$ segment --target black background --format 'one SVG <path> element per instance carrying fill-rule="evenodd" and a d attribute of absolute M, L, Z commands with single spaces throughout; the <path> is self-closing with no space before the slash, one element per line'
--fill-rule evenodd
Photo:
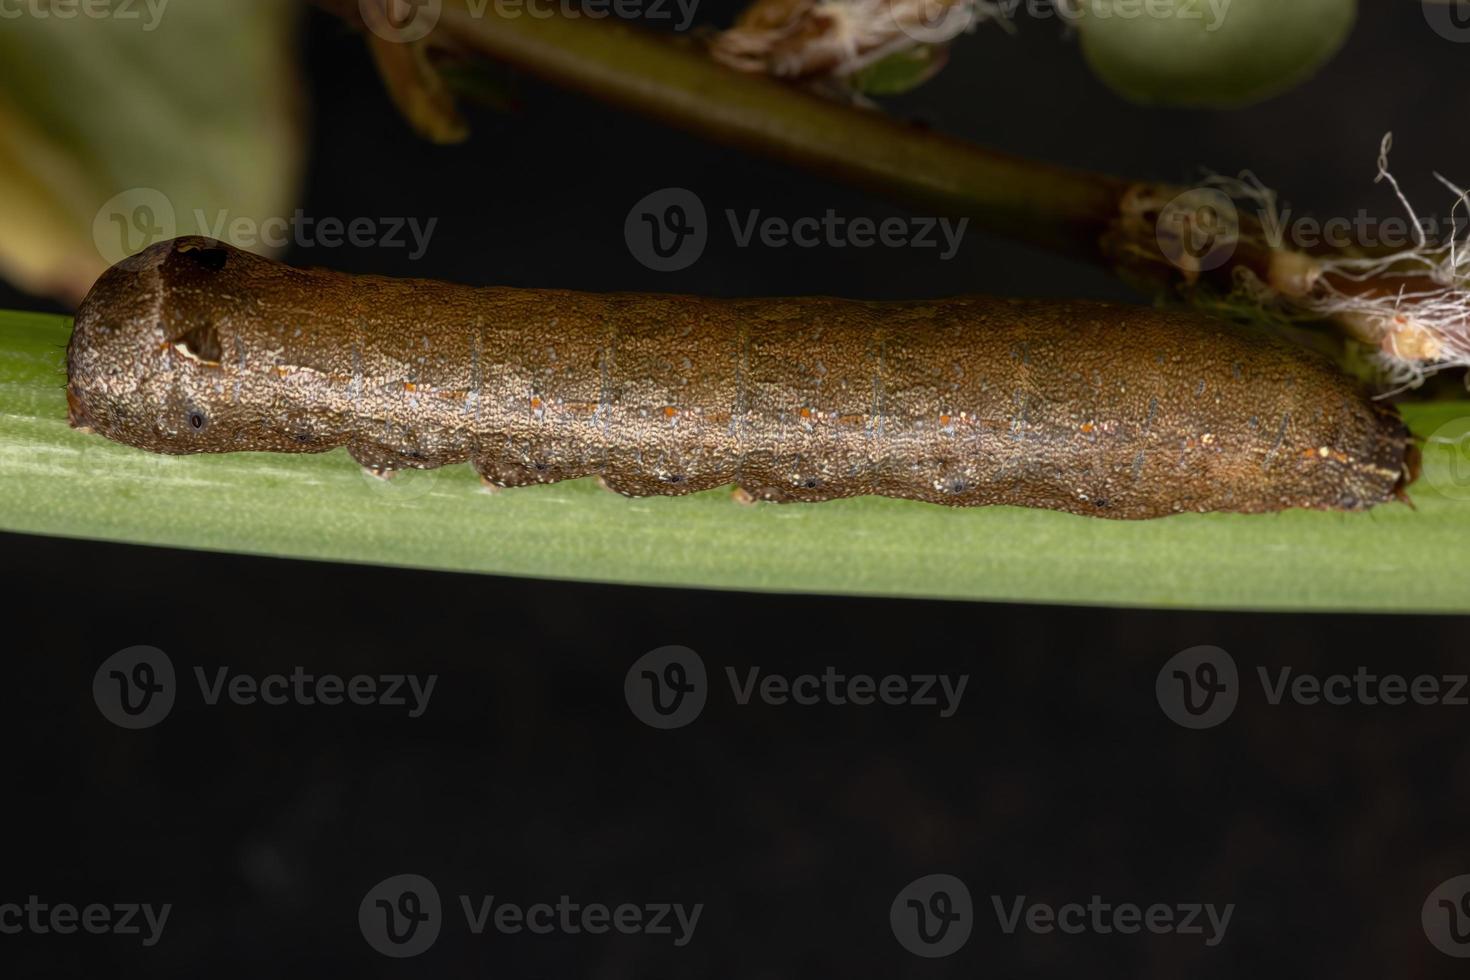
<path fill-rule="evenodd" d="M 654 977 L 1453 976 L 1458 965 L 1428 945 L 1419 906 L 1440 881 L 1470 871 L 1468 708 L 1268 706 L 1254 669 L 1451 673 L 1468 670 L 1464 619 L 1196 614 L 638 589 L 256 559 L 5 535 L 3 583 L 13 622 L 7 706 L 10 842 L 0 860 L 1 900 L 173 903 L 161 944 L 148 950 L 126 937 L 0 937 L 16 975 L 258 975 L 267 970 L 376 976 Z M 972 233 L 953 262 L 919 250 L 740 249 L 717 228 L 701 261 L 676 275 L 645 270 L 622 241 L 626 211 L 650 190 L 685 185 L 716 215 L 728 207 L 787 217 L 902 214 L 886 203 L 525 81 L 512 114 L 475 110 L 470 144 L 444 149 L 417 142 L 390 110 L 359 41 L 323 15 L 310 15 L 302 51 L 313 132 L 303 206 L 310 216 L 440 218 L 423 261 L 385 249 L 295 249 L 291 262 L 482 283 L 747 295 L 804 293 L 917 298 L 967 292 L 1136 299 L 1104 273 Z M 1371 177 L 1381 134 L 1397 131 L 1396 171 L 1425 212 L 1449 207 L 1429 172 L 1466 179 L 1464 48 L 1434 35 L 1416 5 L 1372 1 L 1345 52 L 1310 84 L 1257 108 L 1232 113 L 1148 110 L 1122 103 L 1092 78 L 1054 22 L 1023 21 L 1017 37 L 982 28 L 937 79 L 889 108 L 974 140 L 1057 162 L 1169 181 L 1251 167 L 1301 208 L 1326 216 L 1395 208 Z M 205 706 L 188 679 L 172 716 L 147 732 L 114 729 L 91 702 L 91 676 L 105 656 L 135 643 L 159 646 L 190 679 L 195 666 L 250 672 L 439 673 L 439 686 L 424 718 L 385 708 Z M 705 903 L 692 943 L 676 950 L 665 936 L 470 936 L 456 910 L 458 894 L 536 901 Z M 955 718 L 925 708 L 734 705 L 722 669 L 758 665 L 771 672 L 969 673 L 970 686 Z M 1199 937 L 1004 935 L 995 927 L 990 895 L 1042 900 L 1237 904 L 1224 944 L 1208 950 Z M 639 723 L 622 700 L 623 675 L 640 654 L 668 643 L 697 649 L 717 679 L 709 707 L 689 728 L 661 733 Z M 357 904 L 376 881 L 408 871 L 432 878 L 451 910 L 435 948 L 409 962 L 381 958 L 357 932 Z M 1200 643 L 1229 649 L 1247 678 L 1240 708 L 1223 727 L 1197 733 L 1174 726 L 1155 703 L 1154 678 L 1169 655 Z M 888 903 L 909 880 L 938 871 L 962 877 L 977 900 L 978 924 L 968 946 L 947 960 L 919 960 L 898 945 L 888 927 Z M 709 5 L 699 19 L 725 24 L 734 7 Z M 0 291 L 0 305 L 45 308 L 45 303 Z"/>

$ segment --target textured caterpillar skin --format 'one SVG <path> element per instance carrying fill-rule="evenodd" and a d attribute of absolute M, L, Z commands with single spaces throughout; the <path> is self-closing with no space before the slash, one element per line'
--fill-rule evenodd
<path fill-rule="evenodd" d="M 809 501 L 872 494 L 960 506 L 1009 504 L 1130 520 L 1205 511 L 1263 512 L 1294 508 L 1358 510 L 1393 499 L 1415 475 L 1409 432 L 1393 409 L 1374 402 L 1327 362 L 1284 343 L 1195 315 L 1086 303 L 1026 302 L 982 298 L 880 303 L 821 298 L 740 300 L 470 287 L 291 268 L 207 238 L 161 243 L 107 271 L 79 311 L 67 356 L 71 423 L 136 447 L 166 453 L 249 451 L 318 452 L 345 445 L 356 460 L 378 472 L 470 462 L 489 483 L 510 487 L 600 474 L 610 488 L 627 495 L 682 494 L 732 484 L 768 501 Z"/>

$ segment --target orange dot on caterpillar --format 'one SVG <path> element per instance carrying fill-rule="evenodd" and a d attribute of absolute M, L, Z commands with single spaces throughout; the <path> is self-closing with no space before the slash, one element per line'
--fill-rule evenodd
<path fill-rule="evenodd" d="M 360 464 L 378 472 L 470 462 L 487 485 L 507 487 L 597 475 L 608 488 L 627 495 L 683 494 L 734 483 L 748 499 L 789 503 L 879 494 L 957 506 L 1004 504 L 1131 520 L 1187 512 L 1266 512 L 1294 508 L 1360 510 L 1394 499 L 1417 474 L 1417 451 L 1395 409 L 1374 400 L 1325 360 L 1272 337 L 1194 314 L 1099 304 L 965 297 L 933 301 L 863 302 L 828 298 L 734 299 L 491 288 L 295 269 L 209 239 L 187 238 L 156 245 L 105 272 L 79 310 L 67 357 L 70 422 L 128 445 L 163 453 L 250 451 L 318 452 L 344 446 Z"/>

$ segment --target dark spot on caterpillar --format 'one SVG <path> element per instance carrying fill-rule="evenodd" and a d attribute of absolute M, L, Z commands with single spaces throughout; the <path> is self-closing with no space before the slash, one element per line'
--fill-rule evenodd
<path fill-rule="evenodd" d="M 201 431 L 207 426 L 207 419 L 203 412 L 197 410 L 191 410 L 188 414 L 188 421 L 190 428 L 197 432 Z"/>
<path fill-rule="evenodd" d="M 544 472 L 548 469 L 548 465 L 544 462 L 536 462 L 534 465 L 534 469 L 538 472 Z"/>
<path fill-rule="evenodd" d="M 185 255 L 206 269 L 217 272 L 224 269 L 230 255 L 224 247 L 200 247 L 192 244 L 178 247 L 178 253 Z"/>
<path fill-rule="evenodd" d="M 809 477 L 803 482 L 803 486 L 807 489 L 815 489 L 820 485 L 820 481 L 818 479 Z"/>
<path fill-rule="evenodd" d="M 222 349 L 217 329 L 214 324 L 210 323 L 196 327 L 179 337 L 176 343 L 182 344 L 189 353 L 203 361 L 218 364 L 222 357 Z"/>
<path fill-rule="evenodd" d="M 296 442 L 302 444 L 306 444 L 311 442 L 313 437 L 309 432 L 302 431 L 297 433 L 294 437 Z"/>
<path fill-rule="evenodd" d="M 678 484 L 682 484 L 686 478 L 683 474 L 674 474 L 666 477 L 666 482 L 677 485 Z"/>

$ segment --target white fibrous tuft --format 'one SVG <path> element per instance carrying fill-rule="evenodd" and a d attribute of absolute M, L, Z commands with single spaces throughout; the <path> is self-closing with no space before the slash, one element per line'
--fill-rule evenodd
<path fill-rule="evenodd" d="M 942 45 L 990 20 L 1007 24 L 1001 7 L 991 0 L 758 0 L 731 29 L 720 33 L 710 49 L 717 60 L 741 70 L 766 73 L 785 78 L 848 78 L 891 55 L 916 47 Z"/>
<path fill-rule="evenodd" d="M 1319 307 L 1323 313 L 1356 318 L 1383 334 L 1377 361 L 1399 386 L 1417 386 L 1428 373 L 1448 367 L 1470 365 L 1470 292 L 1466 288 L 1470 264 L 1470 253 L 1459 231 L 1460 209 L 1470 207 L 1468 193 L 1437 172 L 1434 177 L 1454 195 L 1449 233 L 1438 241 L 1430 240 L 1414 209 L 1387 166 L 1392 143 L 1392 133 L 1382 141 L 1377 182 L 1388 182 L 1407 214 L 1415 236 L 1415 244 L 1394 254 L 1361 258 L 1331 258 L 1322 262 L 1324 271 L 1337 279 L 1360 283 L 1375 281 L 1386 287 L 1379 293 L 1348 294 L 1327 282 Z"/>
<path fill-rule="evenodd" d="M 1390 132 L 1381 143 L 1376 182 L 1389 184 L 1406 214 L 1413 239 L 1407 247 L 1391 252 L 1360 255 L 1342 251 L 1314 255 L 1293 250 L 1285 235 L 1276 194 L 1247 171 L 1237 178 L 1210 176 L 1203 184 L 1260 216 L 1261 232 L 1242 230 L 1242 234 L 1261 235 L 1273 254 L 1269 284 L 1250 273 L 1236 276 L 1236 300 L 1264 306 L 1284 304 L 1294 314 L 1332 320 L 1377 350 L 1371 359 L 1395 390 L 1419 386 L 1427 376 L 1445 368 L 1470 366 L 1470 240 L 1461 233 L 1462 209 L 1470 215 L 1470 193 L 1436 172 L 1435 177 L 1454 197 L 1447 233 L 1432 238 L 1387 164 L 1393 138 Z"/>

